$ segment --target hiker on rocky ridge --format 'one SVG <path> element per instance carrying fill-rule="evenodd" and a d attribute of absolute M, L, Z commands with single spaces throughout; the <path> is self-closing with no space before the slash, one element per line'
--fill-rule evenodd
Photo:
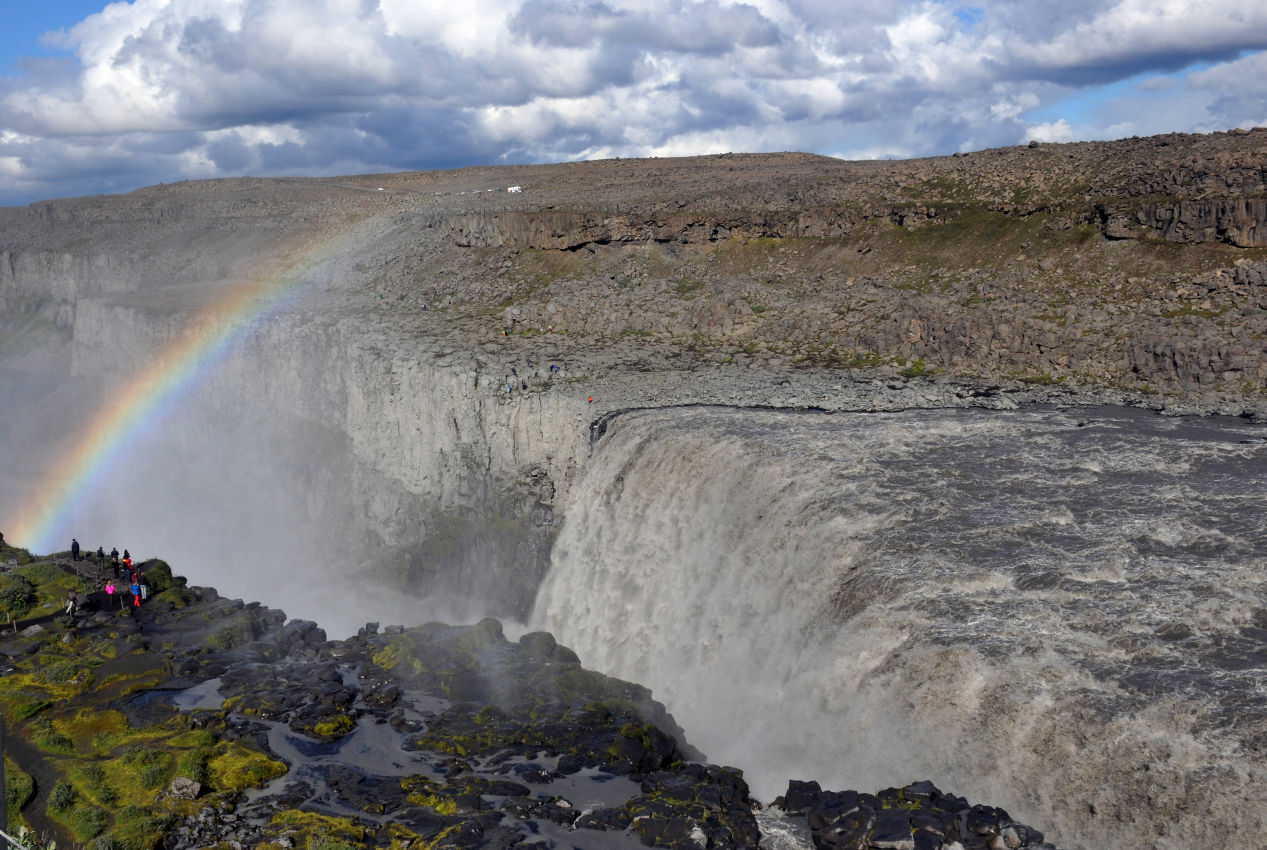
<path fill-rule="evenodd" d="M 72 538 L 71 551 L 73 561 L 80 561 L 80 547 L 76 538 Z"/>

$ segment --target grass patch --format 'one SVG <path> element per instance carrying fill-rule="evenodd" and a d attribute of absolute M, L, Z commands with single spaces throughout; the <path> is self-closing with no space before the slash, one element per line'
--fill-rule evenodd
<path fill-rule="evenodd" d="M 21 618 L 37 604 L 38 599 L 35 585 L 26 577 L 15 572 L 0 575 L 0 614 L 4 614 L 16 620 Z"/>
<path fill-rule="evenodd" d="M 1030 385 L 1049 386 L 1063 384 L 1067 380 L 1067 376 L 1053 376 L 1049 373 L 1042 373 L 1038 375 L 1027 375 L 1020 378 L 1022 382 Z"/>
<path fill-rule="evenodd" d="M 207 768 L 210 785 L 217 790 L 237 792 L 250 788 L 258 788 L 285 774 L 288 769 L 285 763 L 273 760 L 260 753 L 249 750 L 236 743 L 221 744 L 207 764 Z"/>
<path fill-rule="evenodd" d="M 34 720 L 30 725 L 31 741 L 36 747 L 45 752 L 60 754 L 75 754 L 75 745 L 73 739 L 57 730 L 48 718 L 41 717 Z"/>
<path fill-rule="evenodd" d="M 900 375 L 905 378 L 914 378 L 922 376 L 927 373 L 927 369 L 926 364 L 923 358 L 918 358 L 908 362 L 907 366 L 901 370 Z"/>
<path fill-rule="evenodd" d="M 21 818 L 21 811 L 35 797 L 36 789 L 34 779 L 29 775 L 20 769 L 16 763 L 5 757 L 5 798 L 8 822 L 11 826 L 23 822 Z"/>
<path fill-rule="evenodd" d="M 366 835 L 365 829 L 348 819 L 295 810 L 288 810 L 274 816 L 270 825 L 285 831 L 294 843 L 295 850 L 335 850 L 339 847 L 362 848 Z"/>
<path fill-rule="evenodd" d="M 73 740 L 78 751 L 103 753 L 108 751 L 114 744 L 115 739 L 125 736 L 129 729 L 126 717 L 119 712 L 111 710 L 82 709 L 70 718 L 58 718 L 54 723 L 55 727 Z"/>
<path fill-rule="evenodd" d="M 701 291 L 704 287 L 704 282 L 689 278 L 681 278 L 673 284 L 672 291 L 682 297 L 693 297 Z"/>
<path fill-rule="evenodd" d="M 130 850 L 146 850 L 159 846 L 161 840 L 166 834 L 175 820 L 171 815 L 154 815 L 143 807 L 136 805 L 127 805 L 116 813 L 111 837 Z"/>

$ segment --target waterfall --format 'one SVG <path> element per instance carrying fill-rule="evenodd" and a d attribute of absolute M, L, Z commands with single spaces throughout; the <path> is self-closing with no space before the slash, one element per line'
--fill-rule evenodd
<path fill-rule="evenodd" d="M 1258 649 L 1267 621 L 1258 590 L 1267 543 L 1267 431 L 1244 422 L 1187 422 L 1114 409 L 823 415 L 702 408 L 628 414 L 612 423 L 572 492 L 532 621 L 578 651 L 587 666 L 649 685 L 710 759 L 743 767 L 757 795 L 769 800 L 793 777 L 866 790 L 928 778 L 945 788 L 1003 806 L 1065 847 L 1190 847 L 1201 841 L 1262 834 L 1262 806 L 1244 805 L 1267 790 L 1253 747 L 1267 731 L 1267 701 L 1259 684 L 1267 658 Z"/>

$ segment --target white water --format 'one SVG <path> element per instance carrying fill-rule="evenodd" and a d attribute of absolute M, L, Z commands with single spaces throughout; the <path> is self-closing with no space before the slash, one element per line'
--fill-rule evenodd
<path fill-rule="evenodd" d="M 1267 782 L 1255 749 L 1267 738 L 1262 581 L 1267 538 L 1267 431 L 1242 423 L 1193 423 L 1113 410 L 816 415 L 699 409 L 625 415 L 612 425 L 574 490 L 533 620 L 579 652 L 586 665 L 650 686 L 711 760 L 742 766 L 757 795 L 768 799 L 785 789 L 787 778 L 818 779 L 827 787 L 869 790 L 924 778 L 976 800 L 998 804 L 1065 847 L 1185 847 L 1243 836 L 1251 845 L 1267 826 Z"/>

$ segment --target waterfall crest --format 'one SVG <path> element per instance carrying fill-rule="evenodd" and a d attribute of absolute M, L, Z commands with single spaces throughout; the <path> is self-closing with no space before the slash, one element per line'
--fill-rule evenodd
<path fill-rule="evenodd" d="M 1263 829 L 1254 807 L 1238 803 L 1267 791 L 1264 770 L 1246 754 L 1267 730 L 1267 702 L 1257 684 L 1267 660 L 1258 648 L 1267 620 L 1256 591 L 1267 545 L 1267 444 L 1263 428 L 1237 422 L 1186 422 L 1113 409 L 823 415 L 710 408 L 627 414 L 612 424 L 571 496 L 532 622 L 577 650 L 586 665 L 649 685 L 710 759 L 742 766 L 760 797 L 781 793 L 788 778 L 816 778 L 831 787 L 874 788 L 928 778 L 959 793 L 1001 804 L 1064 846 L 1183 846 Z"/>

